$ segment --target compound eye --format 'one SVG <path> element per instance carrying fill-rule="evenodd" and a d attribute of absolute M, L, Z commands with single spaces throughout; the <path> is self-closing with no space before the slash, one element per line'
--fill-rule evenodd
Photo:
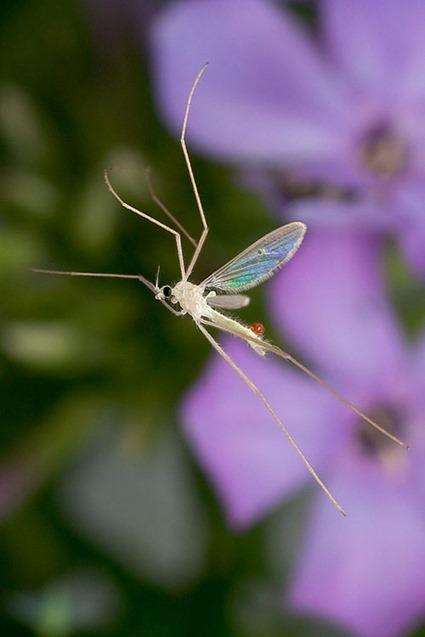
<path fill-rule="evenodd" d="M 162 291 L 162 293 L 165 299 L 169 299 L 172 295 L 172 289 L 171 287 L 166 285 L 167 286 L 163 286 Z"/>

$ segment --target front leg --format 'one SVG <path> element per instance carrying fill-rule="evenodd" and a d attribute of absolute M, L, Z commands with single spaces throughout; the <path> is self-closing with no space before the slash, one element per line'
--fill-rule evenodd
<path fill-rule="evenodd" d="M 168 304 L 165 300 L 158 297 L 157 296 L 157 300 L 159 300 L 170 312 L 176 316 L 183 316 L 187 314 L 187 311 L 185 310 L 176 310 Z"/>

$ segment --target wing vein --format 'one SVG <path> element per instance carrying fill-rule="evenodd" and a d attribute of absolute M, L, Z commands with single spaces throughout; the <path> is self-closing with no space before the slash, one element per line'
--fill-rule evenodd
<path fill-rule="evenodd" d="M 204 288 L 211 288 L 227 293 L 232 293 L 244 291 L 256 286 L 269 278 L 286 263 L 290 260 L 300 246 L 307 228 L 302 222 L 292 222 L 273 231 L 258 240 L 226 264 L 220 268 L 201 283 Z"/>

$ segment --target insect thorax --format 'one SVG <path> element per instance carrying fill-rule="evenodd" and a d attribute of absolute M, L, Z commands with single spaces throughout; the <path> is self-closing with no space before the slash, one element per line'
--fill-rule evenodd
<path fill-rule="evenodd" d="M 181 281 L 175 285 L 173 289 L 173 295 L 180 305 L 182 309 L 196 319 L 205 316 L 209 313 L 209 307 L 206 301 L 203 293 L 203 289 L 196 285 L 187 281 Z"/>

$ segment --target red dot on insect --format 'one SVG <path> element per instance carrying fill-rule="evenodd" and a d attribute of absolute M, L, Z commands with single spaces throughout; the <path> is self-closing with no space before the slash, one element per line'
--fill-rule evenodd
<path fill-rule="evenodd" d="M 251 324 L 250 329 L 251 331 L 258 336 L 263 336 L 265 331 L 265 328 L 263 324 L 259 322 L 258 322 Z"/>

